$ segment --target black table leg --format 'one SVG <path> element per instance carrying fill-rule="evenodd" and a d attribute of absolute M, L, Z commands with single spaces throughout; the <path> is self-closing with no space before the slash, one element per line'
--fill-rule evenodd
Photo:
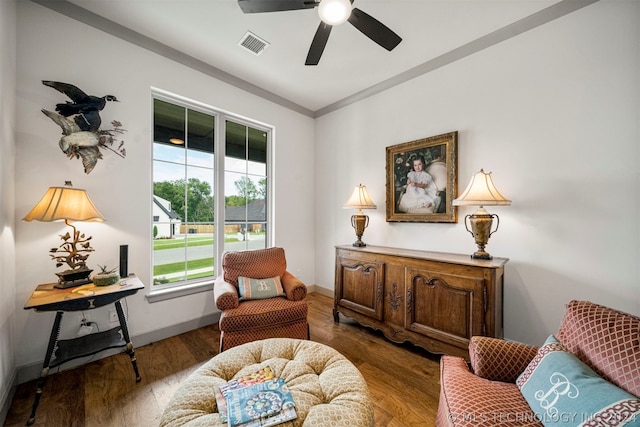
<path fill-rule="evenodd" d="M 122 330 L 124 339 L 126 343 L 126 351 L 130 357 L 131 361 L 136 377 L 136 382 L 141 382 L 141 377 L 137 365 L 137 361 L 135 355 L 134 349 L 129 335 L 127 323 L 122 306 L 120 300 L 115 302 L 116 310 Z"/>
<path fill-rule="evenodd" d="M 61 320 L 63 313 L 62 311 L 57 311 L 49 341 L 41 375 L 38 381 L 37 389 L 32 409 L 31 414 L 26 424 L 27 426 L 31 426 L 35 421 L 35 416 L 48 374 L 50 364 L 52 355 L 59 336 Z"/>

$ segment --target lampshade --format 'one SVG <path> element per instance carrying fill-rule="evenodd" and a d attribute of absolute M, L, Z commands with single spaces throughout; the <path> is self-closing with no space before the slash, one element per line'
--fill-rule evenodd
<path fill-rule="evenodd" d="M 23 218 L 24 222 L 33 220 L 45 222 L 50 222 L 62 220 L 79 221 L 104 221 L 104 219 L 91 200 L 84 189 L 79 189 L 73 188 L 70 181 L 66 181 L 64 187 L 50 187 L 45 194 L 32 210 Z"/>
<path fill-rule="evenodd" d="M 350 0 L 322 0 L 319 5 L 318 9 L 318 13 L 322 21 L 329 25 L 336 25 L 344 23 L 347 20 L 351 13 L 352 8 Z"/>
<path fill-rule="evenodd" d="M 480 171 L 473 175 L 469 184 L 462 194 L 451 203 L 456 206 L 469 205 L 476 205 L 480 206 L 487 205 L 511 205 L 511 200 L 506 199 L 496 188 L 491 177 L 491 172 L 487 173 L 482 169 Z"/>
<path fill-rule="evenodd" d="M 349 209 L 373 209 L 377 208 L 377 207 L 369 195 L 367 190 L 365 186 L 360 184 L 355 187 L 353 192 L 349 199 L 343 207 Z"/>

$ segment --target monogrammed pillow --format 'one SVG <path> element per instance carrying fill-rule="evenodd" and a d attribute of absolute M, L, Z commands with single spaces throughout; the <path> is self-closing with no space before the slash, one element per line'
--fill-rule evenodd
<path fill-rule="evenodd" d="M 285 295 L 279 276 L 270 278 L 258 279 L 239 276 L 238 279 L 238 283 L 239 299 L 242 300 L 266 299 Z"/>
<path fill-rule="evenodd" d="M 597 374 L 570 352 L 551 335 L 525 370 L 518 378 L 516 382 L 526 400 L 535 414 L 545 426 L 613 426 L 640 427 L 640 399 L 601 378 Z"/>

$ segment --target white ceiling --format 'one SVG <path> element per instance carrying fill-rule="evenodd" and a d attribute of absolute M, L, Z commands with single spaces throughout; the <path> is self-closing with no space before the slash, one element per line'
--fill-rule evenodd
<path fill-rule="evenodd" d="M 308 49 L 320 21 L 316 9 L 254 14 L 244 14 L 235 0 L 31 0 L 37 3 L 176 60 L 312 117 L 316 117 L 354 101 L 442 66 L 536 27 L 596 1 L 552 0 L 354 0 L 354 6 L 380 20 L 404 39 L 393 51 L 389 52 L 377 45 L 348 23 L 333 28 L 325 50 L 318 66 L 304 66 Z M 248 30 L 271 44 L 259 57 L 237 44 Z"/>

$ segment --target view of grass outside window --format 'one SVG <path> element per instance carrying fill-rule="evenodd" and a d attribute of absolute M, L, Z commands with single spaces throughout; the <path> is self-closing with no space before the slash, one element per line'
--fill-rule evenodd
<path fill-rule="evenodd" d="M 216 274 L 216 261 L 224 251 L 267 248 L 267 151 L 268 131 L 229 118 L 221 113 L 160 95 L 154 101 L 153 186 L 153 289 L 161 289 L 212 280 Z M 224 204 L 217 202 L 216 188 L 223 189 Z M 225 154 L 223 163 L 216 160 L 215 153 Z M 216 127 L 222 122 L 222 132 L 216 132 Z"/>

